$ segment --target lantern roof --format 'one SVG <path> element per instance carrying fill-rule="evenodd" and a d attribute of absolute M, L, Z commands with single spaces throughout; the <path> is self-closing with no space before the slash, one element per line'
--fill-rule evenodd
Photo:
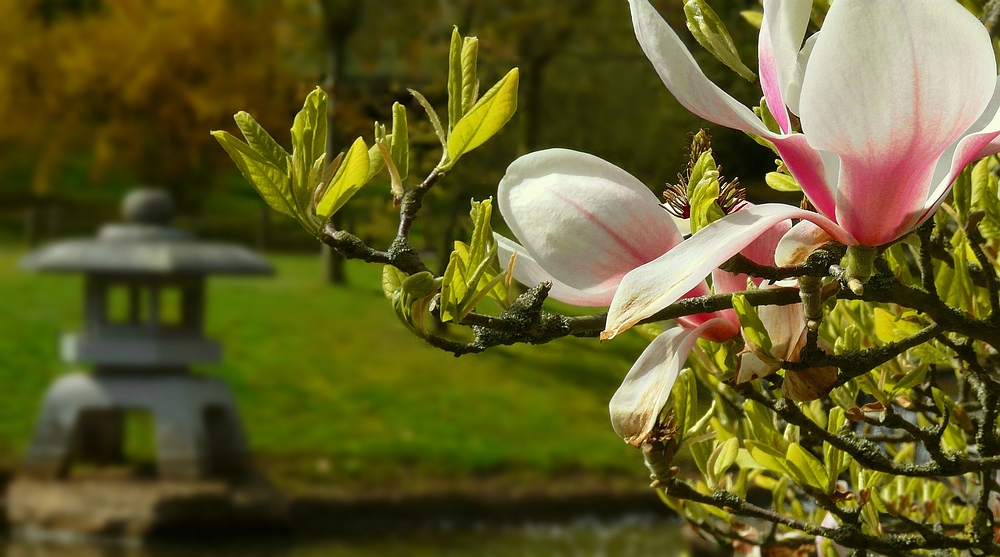
<path fill-rule="evenodd" d="M 59 241 L 29 253 L 20 264 L 26 270 L 58 272 L 80 272 L 94 274 L 138 275 L 192 275 L 221 274 L 248 275 L 273 273 L 273 267 L 264 259 L 249 249 L 228 243 L 198 241 L 189 233 L 169 226 L 173 206 L 169 196 L 161 190 L 139 189 L 130 193 L 123 202 L 123 215 L 125 222 L 103 225 L 96 238 Z"/>

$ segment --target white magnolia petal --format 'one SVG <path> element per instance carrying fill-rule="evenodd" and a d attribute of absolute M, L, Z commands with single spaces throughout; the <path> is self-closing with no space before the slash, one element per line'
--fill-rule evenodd
<path fill-rule="evenodd" d="M 803 307 L 800 303 L 782 306 L 766 305 L 757 308 L 758 314 L 772 342 L 771 355 L 776 358 L 789 361 L 798 361 L 799 354 L 806 341 L 807 330 Z"/>
<path fill-rule="evenodd" d="M 1000 129 L 1000 77 L 998 77 L 991 100 L 981 116 L 969 129 L 965 137 L 946 151 L 938 162 L 932 182 L 935 187 L 928 196 L 924 206 L 925 211 L 918 222 L 923 222 L 927 217 L 935 212 L 948 193 L 956 177 L 969 162 L 995 154 L 1000 153 L 1000 139 L 996 134 Z"/>
<path fill-rule="evenodd" d="M 690 219 L 685 219 L 674 215 L 668 212 L 670 214 L 671 218 L 678 230 L 680 234 L 684 237 L 690 236 L 691 232 Z"/>
<path fill-rule="evenodd" d="M 924 206 L 938 158 L 977 121 L 991 99 L 996 79 L 996 65 L 989 36 L 982 24 L 959 4 L 950 0 L 839 0 L 831 7 L 807 65 L 800 103 L 802 127 L 813 148 L 838 153 L 842 161 L 837 221 L 865 245 L 877 245 L 895 239 Z M 881 211 L 879 220 L 870 218 L 873 210 Z"/>
<path fill-rule="evenodd" d="M 801 264 L 816 249 L 833 240 L 831 236 L 821 228 L 808 221 L 802 221 L 794 226 L 790 231 L 783 236 L 775 251 L 775 264 L 779 266 L 789 266 Z"/>
<path fill-rule="evenodd" d="M 586 290 L 617 280 L 629 271 L 657 257 L 679 243 L 682 239 L 669 214 L 661 207 L 657 198 L 644 184 L 623 170 L 593 155 L 564 149 L 550 149 L 521 156 L 510 165 L 498 188 L 498 206 L 506 222 L 532 258 L 554 278 L 572 288 Z"/>
<path fill-rule="evenodd" d="M 541 267 L 522 246 L 498 234 L 493 233 L 498 245 L 498 258 L 502 269 L 507 269 L 509 261 L 513 254 L 517 253 L 514 269 L 514 279 L 527 286 L 533 287 L 542 282 L 549 282 L 553 285 L 549 292 L 549 297 L 572 305 L 590 307 L 601 307 L 609 305 L 619 282 L 617 279 L 585 289 L 579 289 L 571 287 L 554 278 Z"/>
<path fill-rule="evenodd" d="M 800 101 L 802 84 L 809 59 L 816 41 L 821 33 L 817 32 L 809 37 L 805 42 L 803 47 L 798 54 L 796 62 L 796 66 L 785 97 L 785 101 L 786 105 L 791 112 L 796 115 L 800 115 Z"/>
<path fill-rule="evenodd" d="M 763 361 L 758 355 L 750 351 L 746 351 L 738 354 L 738 362 L 736 376 L 736 384 L 739 385 L 757 379 L 771 375 L 781 368 L 774 365 Z"/>
<path fill-rule="evenodd" d="M 679 102 L 693 113 L 717 124 L 770 138 L 774 136 L 748 108 L 718 87 L 707 78 L 682 41 L 647 0 L 629 0 L 635 34 L 645 54 L 666 86 Z"/>
<path fill-rule="evenodd" d="M 668 330 L 652 341 L 632 367 L 609 403 L 612 424 L 616 433 L 629 443 L 638 446 L 647 440 L 655 425 L 658 418 L 668 399 L 674 384 L 700 334 L 715 324 L 711 320 L 691 331 L 679 327 Z"/>
<path fill-rule="evenodd" d="M 766 204 L 746 208 L 714 222 L 661 257 L 628 273 L 621 282 L 610 307 L 606 328 L 601 336 L 604 340 L 613 337 L 670 305 L 698 284 L 714 269 L 729 259 L 774 225 L 786 219 L 807 219 L 821 226 L 842 243 L 853 246 L 857 243 L 848 233 L 831 221 L 820 215 L 794 207 L 777 204 Z"/>
<path fill-rule="evenodd" d="M 786 108 L 789 88 L 794 78 L 798 55 L 810 17 L 812 6 L 811 0 L 763 0 L 764 14 L 759 39 L 759 60 L 761 85 L 768 105 L 782 132 L 787 134 L 791 132 L 791 123 Z"/>

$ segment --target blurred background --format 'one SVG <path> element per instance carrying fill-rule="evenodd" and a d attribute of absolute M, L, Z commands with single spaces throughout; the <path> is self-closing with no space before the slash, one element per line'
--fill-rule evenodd
<path fill-rule="evenodd" d="M 573 518 L 574 497 L 595 496 L 616 513 L 647 509 L 648 490 L 641 455 L 623 443 L 610 428 L 605 405 L 645 343 L 636 335 L 605 344 L 569 338 L 543 347 L 509 347 L 458 359 L 427 347 L 399 326 L 381 292 L 379 267 L 324 260 L 317 244 L 290 219 L 269 212 L 208 131 L 224 129 L 239 135 L 231 115 L 246 109 L 287 148 L 288 129 L 307 92 L 320 83 L 332 94 L 337 134 L 345 147 L 360 134 L 370 143 L 374 121 L 388 122 L 394 100 L 409 107 L 412 176 L 425 176 L 440 157 L 438 140 L 406 88 L 419 89 L 437 108 L 446 105 L 448 40 L 453 26 L 480 39 L 480 80 L 487 87 L 516 65 L 521 71 L 519 111 L 501 134 L 467 157 L 432 191 L 414 228 L 415 244 L 433 263 L 469 230 L 469 199 L 491 197 L 506 166 L 520 154 L 552 146 L 591 152 L 626 169 L 658 192 L 684 168 L 690 134 L 706 125 L 672 100 L 633 38 L 627 2 L 604 0 L 0 0 L 0 469 L 4 478 L 16 472 L 32 434 L 45 387 L 70 368 L 58 359 L 58 334 L 82 326 L 83 282 L 80 277 L 35 275 L 18 270 L 18 262 L 31 248 L 67 237 L 92 236 L 103 223 L 117 221 L 122 195 L 139 185 L 168 189 L 176 205 L 175 225 L 205 239 L 234 242 L 261 251 L 278 271 L 272 278 L 210 280 L 206 334 L 224 344 L 224 363 L 196 370 L 225 380 L 235 393 L 257 468 L 288 497 L 337 502 L 342 513 L 353 501 L 390 509 L 390 502 L 413 501 L 459 513 L 464 501 L 559 500 L 547 519 Z M 520 542 L 535 539 L 537 554 L 645 555 L 671 548 L 674 534 L 642 520 L 615 524 L 583 522 L 563 530 L 518 530 L 495 555 L 533 554 Z M 756 202 L 769 195 L 762 176 L 774 168 L 774 156 L 741 134 L 713 126 L 715 153 L 727 177 L 738 177 Z M 393 237 L 397 215 L 384 174 L 356 195 L 341 213 L 341 226 L 380 247 Z M 748 66 L 755 67 L 756 31 L 737 12 L 758 6 L 756 0 L 716 0 L 711 3 L 729 27 Z M 683 32 L 682 36 L 712 80 L 750 106 L 759 102 L 759 88 L 726 69 Z M 133 470 L 154 469 L 151 424 L 139 418 L 128 420 L 125 452 Z M 675 29 L 684 30 L 683 1 L 654 2 Z M 462 533 L 457 543 L 480 548 L 485 535 Z M 425 554 L 467 554 L 425 541 Z M 370 554 L 417 554 L 402 543 Z M 34 555 L 37 549 L 15 543 L 8 555 Z M 624 530 L 633 541 L 617 543 Z"/>

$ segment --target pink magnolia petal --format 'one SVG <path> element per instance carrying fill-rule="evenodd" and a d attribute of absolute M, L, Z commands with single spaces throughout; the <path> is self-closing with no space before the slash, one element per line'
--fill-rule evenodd
<path fill-rule="evenodd" d="M 587 290 L 616 281 L 629 271 L 661 255 L 682 240 L 669 215 L 660 205 L 655 195 L 641 182 L 623 170 L 595 156 L 565 149 L 552 149 L 524 155 L 510 165 L 498 188 L 498 205 L 505 220 L 525 249 L 539 265 L 555 279 L 574 289 Z"/>
<path fill-rule="evenodd" d="M 755 263 L 762 265 L 771 266 L 775 265 L 775 255 L 776 249 L 783 237 L 789 232 L 792 227 L 792 223 L 789 219 L 779 222 L 766 230 L 759 236 L 749 243 L 740 253 Z"/>
<path fill-rule="evenodd" d="M 783 133 L 787 134 L 791 132 L 791 124 L 786 105 L 788 90 L 794 76 L 799 52 L 809 20 L 812 7 L 810 0 L 764 0 L 764 15 L 759 37 L 759 70 L 762 89 L 769 108 Z"/>
<path fill-rule="evenodd" d="M 820 153 L 810 146 L 805 137 L 800 134 L 786 136 L 772 133 L 748 108 L 726 93 L 707 78 L 681 40 L 647 0 L 630 0 L 634 30 L 641 47 L 668 89 L 683 106 L 698 116 L 715 123 L 764 137 L 773 142 L 787 165 L 817 210 L 832 219 L 835 215 L 835 195 L 826 174 L 824 161 Z M 801 0 L 782 0 L 782 2 L 797 2 Z M 797 6 L 792 12 L 798 13 Z"/>
<path fill-rule="evenodd" d="M 818 248 L 834 239 L 821 228 L 808 221 L 802 221 L 794 226 L 789 232 L 782 237 L 775 250 L 775 264 L 779 266 L 790 266 L 804 263 L 807 257 Z"/>
<path fill-rule="evenodd" d="M 938 159 L 977 120 L 993 94 L 996 65 L 989 37 L 981 23 L 958 3 L 947 0 L 838 0 L 830 9 L 807 66 L 802 89 L 800 110 L 803 129 L 813 148 L 839 154 L 842 163 L 838 203 L 837 221 L 864 245 L 876 246 L 890 241 L 905 233 L 923 208 Z M 879 211 L 879 219 L 871 218 L 873 211 Z"/>
<path fill-rule="evenodd" d="M 626 442 L 638 446 L 648 439 L 668 399 L 675 382 L 699 336 L 715 324 L 710 321 L 693 330 L 678 328 L 670 329 L 653 340 L 632 367 L 609 403 L 612 424 L 614 429 Z"/>
<path fill-rule="evenodd" d="M 773 135 L 749 109 L 713 83 L 707 78 L 682 41 L 647 0 L 629 0 L 635 34 L 644 52 L 665 85 L 680 103 L 693 113 L 707 120 L 727 127 L 769 137 Z"/>
<path fill-rule="evenodd" d="M 549 297 L 572 305 L 588 307 L 601 307 L 608 306 L 620 281 L 618 276 L 611 278 L 603 283 L 584 289 L 579 289 L 571 287 L 554 278 L 541 267 L 522 246 L 498 234 L 493 234 L 498 244 L 498 256 L 501 268 L 506 269 L 512 254 L 517 253 L 514 269 L 514 279 L 527 286 L 533 287 L 542 282 L 549 282 L 553 285 L 549 293 Z"/>
<path fill-rule="evenodd" d="M 839 168 L 839 159 L 835 155 L 823 153 L 812 148 L 803 134 L 794 135 L 773 137 L 769 138 L 774 144 L 786 165 L 801 187 L 804 193 L 819 213 L 831 219 L 836 219 L 836 194 L 833 186 L 837 183 L 836 179 L 831 179 L 830 175 L 836 176 L 835 170 Z"/>
<path fill-rule="evenodd" d="M 713 320 L 718 320 L 714 326 L 703 334 L 704 337 L 715 342 L 723 342 L 732 338 L 739 334 L 740 330 L 737 316 L 731 309 L 719 312 L 704 313 L 681 317 L 676 320 L 679 324 L 688 329 L 693 329 Z M 710 295 L 712 291 L 705 282 L 701 281 L 694 288 L 683 295 L 681 299 L 695 298 Z"/>
<path fill-rule="evenodd" d="M 842 243 L 853 246 L 857 243 L 850 235 L 830 220 L 815 213 L 780 204 L 767 204 L 747 208 L 714 222 L 666 254 L 626 275 L 621 282 L 610 307 L 606 329 L 601 335 L 603 339 L 611 338 L 667 307 L 700 282 L 714 269 L 729 259 L 774 225 L 786 219 L 807 219 L 821 226 Z"/>

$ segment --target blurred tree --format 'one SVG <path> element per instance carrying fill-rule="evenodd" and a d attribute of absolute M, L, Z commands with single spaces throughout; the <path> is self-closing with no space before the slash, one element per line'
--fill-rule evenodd
<path fill-rule="evenodd" d="M 0 118 L 5 124 L 0 131 L 0 141 L 14 143 L 19 154 L 35 161 L 31 190 L 36 200 L 48 199 L 60 177 L 60 166 L 71 154 L 83 151 L 91 157 L 90 178 L 99 183 L 109 173 L 126 168 L 136 180 L 170 189 L 182 209 L 197 212 L 210 187 L 222 177 L 217 171 L 227 160 L 206 130 L 233 127 L 232 114 L 241 108 L 253 112 L 268 129 L 283 130 L 296 105 L 294 76 L 284 70 L 278 56 L 273 21 L 276 14 L 271 4 L 232 0 L 43 0 L 32 3 L 4 3 L 0 10 L 0 35 L 5 36 L 5 47 L 0 54 Z"/>

